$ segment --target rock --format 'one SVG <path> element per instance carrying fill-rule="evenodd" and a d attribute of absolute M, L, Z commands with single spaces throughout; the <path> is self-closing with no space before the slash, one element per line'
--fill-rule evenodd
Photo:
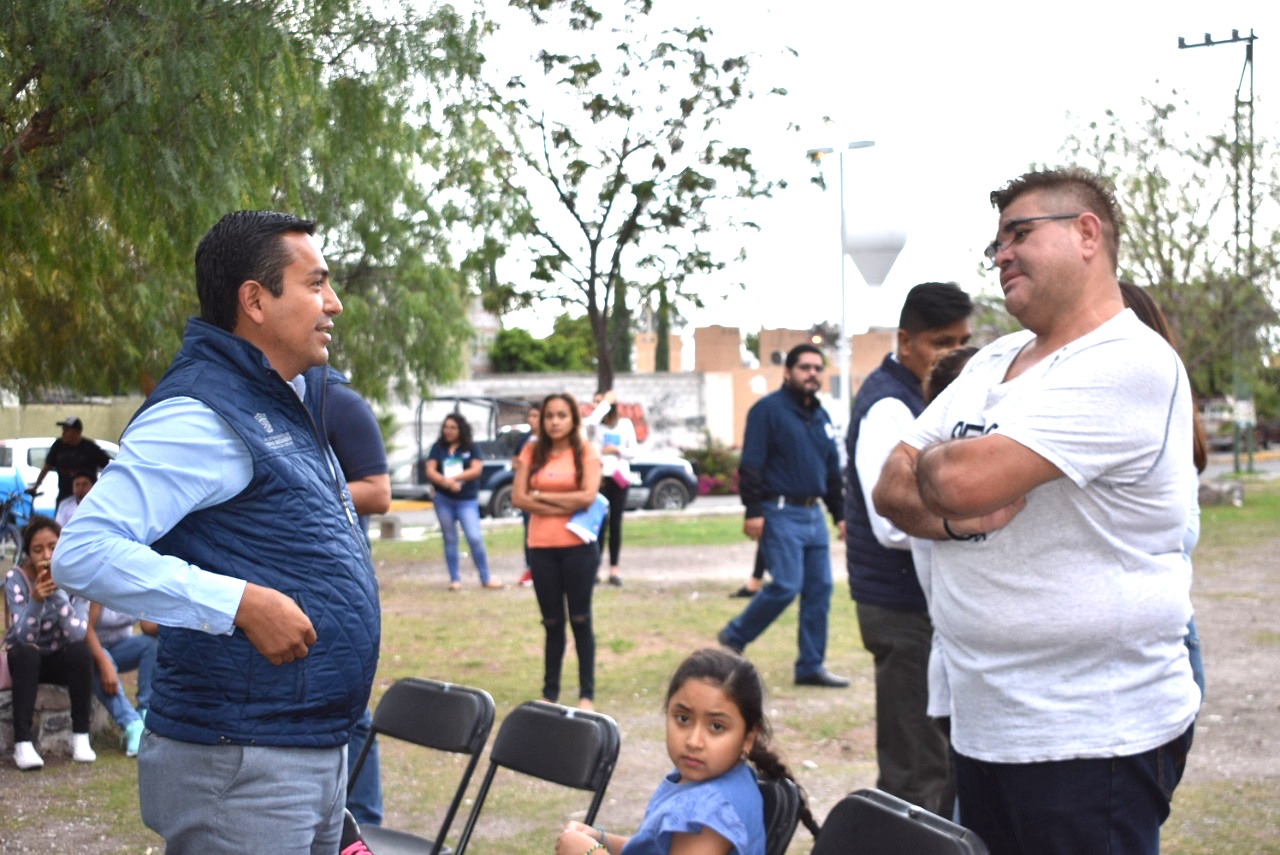
<path fill-rule="evenodd" d="M 41 684 L 38 688 L 33 725 L 33 736 L 37 751 L 44 757 L 55 756 L 70 757 L 72 752 L 72 730 L 69 695 L 64 687 L 50 684 Z M 12 691 L 0 691 L 0 755 L 7 757 L 13 750 L 13 724 Z M 110 715 L 95 697 L 92 702 L 91 734 L 114 728 Z"/>
<path fill-rule="evenodd" d="M 1242 482 L 1236 481 L 1213 481 L 1211 482 L 1201 482 L 1199 489 L 1199 502 L 1201 506 L 1220 505 L 1229 504 L 1235 507 L 1241 507 L 1244 502 L 1244 486 Z"/>

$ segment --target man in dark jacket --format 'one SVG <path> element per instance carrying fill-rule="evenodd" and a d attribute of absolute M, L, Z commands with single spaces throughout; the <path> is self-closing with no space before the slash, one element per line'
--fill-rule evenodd
<path fill-rule="evenodd" d="M 83 423 L 79 417 L 69 416 L 56 424 L 62 428 L 62 435 L 52 443 L 46 455 L 44 464 L 29 492 L 35 496 L 50 469 L 56 471 L 58 478 L 58 491 L 54 504 L 54 508 L 73 493 L 72 485 L 76 475 L 83 472 L 92 472 L 95 478 L 111 460 L 106 452 L 92 440 L 83 437 Z"/>
<path fill-rule="evenodd" d="M 58 584 L 117 610 L 159 623 L 159 648 L 146 734 L 139 755 L 139 795 L 143 821 L 165 839 L 167 852 L 338 851 L 346 780 L 346 748 L 353 726 L 366 707 L 377 662 L 381 620 L 372 563 L 341 469 L 320 429 L 329 370 L 326 365 L 334 317 L 342 311 L 308 221 L 268 211 L 229 213 L 203 238 L 196 252 L 196 278 L 202 317 L 189 320 L 178 356 L 124 433 L 121 452 L 65 531 L 53 567 Z"/>
<path fill-rule="evenodd" d="M 970 298 L 954 283 L 923 283 L 911 289 L 902 308 L 897 336 L 897 354 L 889 354 L 862 384 L 853 403 L 847 440 L 848 513 L 847 570 L 864 646 L 875 661 L 878 788 L 949 818 L 954 798 L 946 735 L 927 714 L 927 672 L 933 629 L 912 558 L 910 538 L 874 511 L 869 495 L 889 454 L 924 408 L 922 385 L 938 357 L 968 342 L 971 332 L 969 319 L 973 308 Z"/>
<path fill-rule="evenodd" d="M 719 633 L 720 644 L 739 652 L 766 629 L 799 594 L 801 600 L 798 639 L 799 653 L 793 674 L 798 685 L 846 687 L 849 680 L 829 673 L 824 668 L 828 616 L 832 586 L 827 527 L 818 504 L 825 503 L 843 538 L 845 522 L 838 454 L 832 423 L 816 397 L 825 365 L 820 349 L 803 343 L 787 352 L 783 387 L 759 400 L 748 413 L 740 465 L 740 494 L 745 508 L 744 533 L 761 544 L 772 581 L 753 597 L 745 610 Z"/>

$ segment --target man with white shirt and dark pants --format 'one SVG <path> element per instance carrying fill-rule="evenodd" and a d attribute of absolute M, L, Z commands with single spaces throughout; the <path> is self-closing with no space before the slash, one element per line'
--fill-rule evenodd
<path fill-rule="evenodd" d="M 257 851 L 336 853 L 342 830 L 347 742 L 367 703 L 377 662 L 380 620 L 373 565 L 340 469 L 320 429 L 333 318 L 342 310 L 313 237 L 314 223 L 279 213 L 248 211 L 226 215 L 201 241 L 195 259 L 201 317 L 189 320 L 178 355 L 123 435 L 121 452 L 67 527 L 53 562 L 57 583 L 112 608 L 159 623 L 159 650 L 146 733 L 139 757 L 139 795 L 143 821 L 166 839 L 166 852 L 233 853 Z"/>
<path fill-rule="evenodd" d="M 900 314 L 896 354 L 889 354 L 862 384 L 853 403 L 848 436 L 846 564 L 863 643 L 875 661 L 877 788 L 950 818 L 953 800 L 947 736 L 927 714 L 927 672 L 933 629 L 912 559 L 910 537 L 873 509 L 870 496 L 888 456 L 924 409 L 922 385 L 938 357 L 968 342 L 973 302 L 955 283 L 929 282 L 910 289 Z"/>
<path fill-rule="evenodd" d="M 1026 173 L 990 195 L 1000 214 L 988 257 L 999 270 L 1006 308 L 1027 329 L 1004 337 L 976 353 L 960 376 L 926 409 L 891 455 L 873 492 L 875 509 L 913 536 L 932 539 L 931 613 L 940 636 L 952 701 L 951 733 L 961 817 L 993 854 L 1159 853 L 1160 828 L 1183 770 L 1200 701 L 1183 639 L 1190 614 L 1190 567 L 1181 554 L 1188 513 L 1185 488 L 1192 478 L 1192 401 L 1185 367 L 1166 341 L 1125 308 L 1115 274 L 1123 221 L 1109 185 L 1082 169 Z"/>

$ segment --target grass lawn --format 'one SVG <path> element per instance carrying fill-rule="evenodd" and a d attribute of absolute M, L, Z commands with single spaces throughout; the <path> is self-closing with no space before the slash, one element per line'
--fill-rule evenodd
<path fill-rule="evenodd" d="M 493 694 L 499 715 L 539 693 L 543 638 L 530 590 L 444 592 L 440 541 L 375 543 L 383 601 L 383 650 L 372 703 L 397 678 L 418 675 L 481 687 Z M 594 603 L 597 644 L 597 708 L 617 718 L 623 733 L 622 756 L 599 821 L 622 832 L 635 828 L 650 793 L 668 767 L 659 709 L 666 680 L 676 663 L 693 648 L 707 644 L 743 603 L 724 596 L 732 587 L 719 580 L 684 579 L 675 571 L 661 578 L 628 578 L 626 587 L 600 592 Z M 819 819 L 845 791 L 872 784 L 875 775 L 871 659 L 862 651 L 841 568 L 837 568 L 829 647 L 832 670 L 851 675 L 854 686 L 842 692 L 795 688 L 790 680 L 795 641 L 794 607 L 749 650 L 770 688 L 768 702 L 778 746 L 812 796 Z M 6 762 L 0 774 L 7 809 L 0 811 L 0 841 L 14 841 L 19 831 L 52 820 L 73 823 L 88 815 L 97 828 L 93 840 L 75 851 L 159 852 L 159 841 L 142 826 L 137 813 L 135 767 L 107 738 L 100 738 L 98 763 L 88 767 L 58 761 L 39 773 L 19 774 Z M 1179 855 L 1280 852 L 1280 781 L 1273 774 L 1255 780 L 1187 779 L 1175 796 L 1173 815 L 1165 827 L 1163 852 Z M 550 854 L 556 829 L 590 800 L 586 794 L 500 775 L 480 821 L 470 851 Z M 387 741 L 383 746 L 383 770 L 389 825 L 428 834 L 435 829 L 462 770 L 462 760 Z M 1206 508 L 1197 564 L 1273 561 L 1280 521 L 1280 483 L 1250 486 L 1244 508 Z M 742 544 L 741 519 L 733 516 L 627 517 L 627 548 Z M 512 565 L 519 547 L 520 527 L 513 526 L 485 532 L 490 554 Z M 576 660 L 571 642 L 565 662 L 566 700 L 576 697 Z M 789 852 L 808 853 L 811 839 L 801 828 Z M 55 838 L 23 836 L 17 852 Z M 470 805 L 464 805 L 449 840 L 455 840 Z M 485 769 L 482 763 L 471 786 L 473 794 Z M 1277 645 L 1272 638 L 1259 636 L 1258 644 Z"/>

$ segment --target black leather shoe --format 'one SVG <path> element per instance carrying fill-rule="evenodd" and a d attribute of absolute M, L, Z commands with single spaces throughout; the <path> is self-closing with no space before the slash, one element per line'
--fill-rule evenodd
<path fill-rule="evenodd" d="M 740 655 L 743 653 L 743 647 L 730 641 L 727 636 L 727 628 L 722 630 L 718 633 L 717 640 L 720 645 L 731 650 Z"/>
<path fill-rule="evenodd" d="M 796 677 L 794 683 L 799 686 L 810 686 L 836 688 L 848 687 L 850 682 L 847 678 L 834 675 L 822 669 L 812 674 Z"/>

